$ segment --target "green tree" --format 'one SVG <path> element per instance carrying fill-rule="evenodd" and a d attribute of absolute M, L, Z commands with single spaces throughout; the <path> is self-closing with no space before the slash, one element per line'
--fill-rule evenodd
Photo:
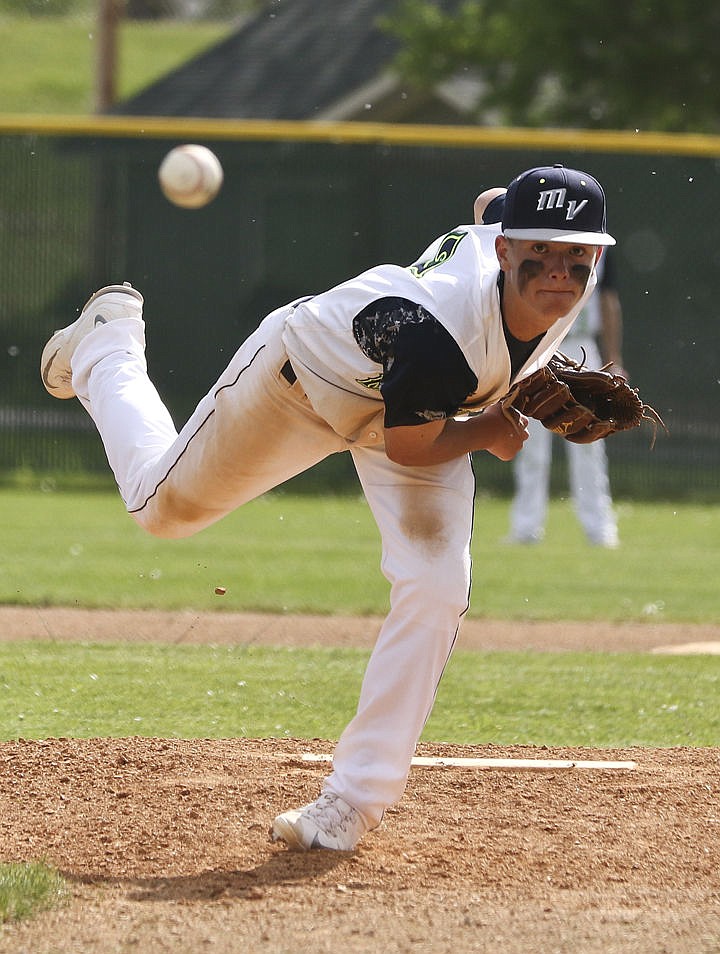
<path fill-rule="evenodd" d="M 462 0 L 439 2 L 428 0 L 402 0 L 383 25 L 402 42 L 396 65 L 406 79 L 423 88 L 458 73 L 475 74 L 480 82 L 476 119 L 492 116 L 511 125 L 630 129 L 712 133 L 720 131 L 720 4 L 675 0 L 627 0 L 623 4 L 596 0 L 568 0 L 550 5 L 534 0 Z"/>

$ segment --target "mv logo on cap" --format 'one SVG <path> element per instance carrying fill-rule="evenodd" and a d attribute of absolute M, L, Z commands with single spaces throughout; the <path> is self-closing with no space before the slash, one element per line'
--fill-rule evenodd
<path fill-rule="evenodd" d="M 561 209 L 564 208 L 567 191 L 565 188 L 558 188 L 539 192 L 537 211 Z M 565 218 L 566 221 L 572 221 L 582 210 L 587 204 L 589 200 L 585 199 L 578 203 L 575 199 L 568 201 Z"/>
<path fill-rule="evenodd" d="M 517 176 L 509 185 L 504 197 L 501 226 L 503 234 L 510 239 L 582 243 L 594 245 L 614 245 L 616 240 L 606 232 L 605 195 L 599 182 L 586 173 L 556 165 L 533 168 Z"/>

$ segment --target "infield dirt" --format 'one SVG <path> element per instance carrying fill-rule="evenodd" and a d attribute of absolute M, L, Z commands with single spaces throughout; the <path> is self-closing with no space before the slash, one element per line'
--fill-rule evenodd
<path fill-rule="evenodd" d="M 634 770 L 503 771 L 449 767 L 413 767 L 405 797 L 354 852 L 294 854 L 268 840 L 268 826 L 277 812 L 315 798 L 328 766 L 302 760 L 303 753 L 331 753 L 330 740 L 59 740 L 0 743 L 0 861 L 45 860 L 58 867 L 70 884 L 68 903 L 29 922 L 5 925 L 0 932 L 1 954 L 58 954 L 288 952 L 383 952 L 492 952 L 496 954 L 720 954 L 720 749 L 554 749 L 526 747 L 420 745 L 418 755 L 506 758 L 635 761 Z M 139 640 L 289 642 L 311 644 L 370 645 L 374 621 L 248 617 L 84 613 L 79 611 L 18 611 L 0 610 L 0 630 L 6 638 L 113 639 L 132 631 Z M 499 624 L 467 621 L 462 648 L 517 648 L 673 651 L 711 651 L 719 633 L 712 627 L 608 626 L 604 642 L 599 629 L 579 624 Z"/>

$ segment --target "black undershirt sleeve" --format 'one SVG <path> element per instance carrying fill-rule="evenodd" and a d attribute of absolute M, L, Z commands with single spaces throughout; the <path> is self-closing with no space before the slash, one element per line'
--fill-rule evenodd
<path fill-rule="evenodd" d="M 380 389 L 385 405 L 385 427 L 419 425 L 453 416 L 477 387 L 478 381 L 456 342 L 440 322 L 420 305 L 406 299 L 393 297 L 375 300 L 354 318 L 353 331 L 358 345 L 370 359 L 382 365 L 383 373 Z"/>
<path fill-rule="evenodd" d="M 602 279 L 598 282 L 598 288 L 604 290 L 616 290 L 616 278 L 614 260 L 613 254 L 606 248 L 603 254 L 604 258 Z"/>

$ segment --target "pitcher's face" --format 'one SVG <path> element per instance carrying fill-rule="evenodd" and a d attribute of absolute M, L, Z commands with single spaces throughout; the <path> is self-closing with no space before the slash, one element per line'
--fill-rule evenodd
<path fill-rule="evenodd" d="M 583 295 L 594 264 L 602 250 L 597 246 L 543 241 L 511 240 L 501 235 L 497 240 L 496 246 L 499 263 L 505 275 L 505 292 L 519 300 L 524 308 L 530 309 L 547 322 L 547 328 L 557 319 L 569 313 Z"/>

